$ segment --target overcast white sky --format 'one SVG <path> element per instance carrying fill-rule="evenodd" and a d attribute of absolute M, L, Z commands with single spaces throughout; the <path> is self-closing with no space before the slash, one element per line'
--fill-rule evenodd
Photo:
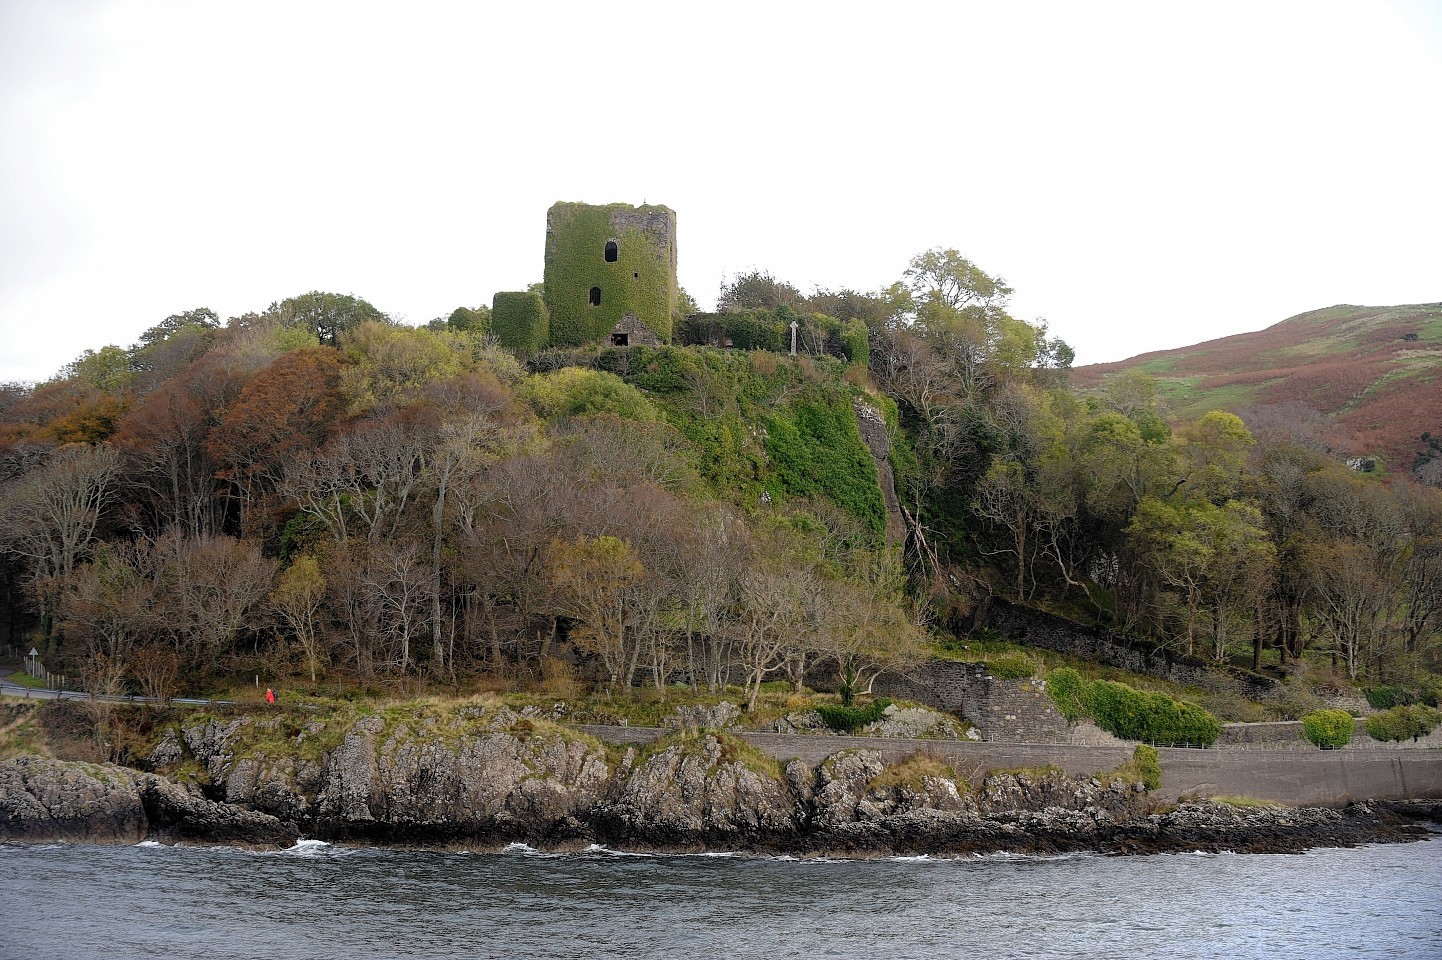
<path fill-rule="evenodd" d="M 1341 302 L 1385 304 L 1442 300 L 1442 10 L 1436 0 L 1164 3 L 636 3 L 82 2 L 0 0 L 0 380 L 44 380 L 83 349 L 126 344 L 167 315 L 204 304 L 226 318 L 311 289 L 355 294 L 413 324 L 541 279 L 545 209 L 556 200 L 665 203 L 678 211 L 681 284 L 708 306 L 726 275 L 759 266 L 800 286 L 885 287 L 918 251 L 950 246 L 1015 286 L 1014 313 L 1047 320 L 1090 363 L 1260 328 L 1302 311 Z"/>

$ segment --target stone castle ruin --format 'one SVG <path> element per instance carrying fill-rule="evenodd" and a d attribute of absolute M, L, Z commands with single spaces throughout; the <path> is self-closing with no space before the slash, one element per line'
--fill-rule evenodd
<path fill-rule="evenodd" d="M 559 202 L 548 210 L 543 292 L 508 292 L 495 294 L 491 327 L 503 345 L 525 357 L 549 346 L 571 347 L 600 341 L 618 346 L 658 346 L 671 340 L 677 303 L 676 213 L 661 205 L 634 206 L 620 203 L 601 205 Z"/>
<path fill-rule="evenodd" d="M 548 210 L 543 283 L 540 290 L 495 293 L 490 327 L 500 343 L 524 359 L 550 347 L 568 348 L 597 344 L 622 347 L 674 344 L 830 356 L 865 366 L 869 352 L 867 327 L 859 318 L 843 321 L 819 314 L 799 314 L 787 307 L 679 315 L 675 211 L 663 205 L 556 203 Z"/>

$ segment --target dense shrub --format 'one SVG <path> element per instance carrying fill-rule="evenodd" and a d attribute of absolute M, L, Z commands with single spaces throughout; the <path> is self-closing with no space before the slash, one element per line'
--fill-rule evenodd
<path fill-rule="evenodd" d="M 879 538 L 886 529 L 886 508 L 878 484 L 875 462 L 859 434 L 854 410 L 848 396 L 817 390 L 793 401 L 789 408 L 776 407 L 763 418 L 766 429 L 765 446 L 780 492 L 794 498 L 822 494 L 860 520 L 871 534 Z"/>
<path fill-rule="evenodd" d="M 1053 672 L 1048 679 L 1048 689 L 1060 712 L 1071 722 L 1087 715 L 1102 729 L 1120 738 L 1157 744 L 1189 746 L 1210 746 L 1220 734 L 1220 724 L 1212 714 L 1195 704 L 1175 700 L 1163 693 L 1138 691 L 1124 684 L 1111 681 L 1085 681 L 1075 671 L 1065 668 Z"/>
<path fill-rule="evenodd" d="M 1302 721 L 1306 738 L 1321 749 L 1336 749 L 1344 746 L 1350 742 L 1355 726 L 1354 718 L 1346 710 L 1332 709 L 1321 709 L 1307 714 Z"/>
<path fill-rule="evenodd" d="M 1037 662 L 1030 656 L 1021 652 L 1011 652 L 988 659 L 985 664 L 988 671 L 993 677 L 1005 680 L 1018 680 L 1029 679 L 1034 676 L 1037 670 Z"/>
<path fill-rule="evenodd" d="M 1161 787 L 1161 768 L 1158 751 L 1153 747 L 1145 743 L 1135 746 L 1132 760 L 1121 768 L 1118 772 L 1131 777 L 1140 782 L 1151 792 Z"/>
<path fill-rule="evenodd" d="M 540 295 L 530 292 L 499 292 L 494 295 L 490 319 L 490 329 L 503 346 L 523 358 L 530 357 L 545 346 L 549 337 L 549 317 L 544 303 Z"/>
<path fill-rule="evenodd" d="M 653 404 L 636 388 L 607 372 L 576 367 L 565 367 L 553 373 L 534 375 L 523 383 L 518 392 L 541 416 L 549 420 L 573 418 L 602 413 L 611 413 L 623 419 L 646 421 L 657 419 L 658 414 Z"/>
<path fill-rule="evenodd" d="M 1296 678 L 1292 678 L 1281 684 L 1269 695 L 1268 702 L 1278 720 L 1299 720 L 1307 714 L 1324 706 L 1324 701 L 1307 685 Z"/>
<path fill-rule="evenodd" d="M 1376 710 L 1389 710 L 1393 708 L 1415 704 L 1417 700 L 1413 693 L 1406 689 L 1398 686 L 1384 686 L 1373 688 L 1367 688 L 1364 692 L 1369 705 Z"/>
<path fill-rule="evenodd" d="M 840 732 L 852 732 L 862 727 L 880 720 L 891 703 L 890 699 L 880 698 L 865 707 L 823 706 L 816 707 L 816 711 L 830 729 Z"/>
<path fill-rule="evenodd" d="M 1124 739 L 1164 744 L 1206 746 L 1216 741 L 1221 726 L 1212 715 L 1196 705 L 1176 700 L 1162 693 L 1138 691 L 1124 684 L 1110 681 L 1093 681 L 1088 687 L 1086 700 L 1090 715 L 1100 727 Z"/>
<path fill-rule="evenodd" d="M 1368 717 L 1365 723 L 1366 732 L 1372 739 L 1380 741 L 1393 741 L 1414 740 L 1427 735 L 1442 721 L 1442 712 L 1420 705 L 1406 705 L 1395 707 Z"/>
<path fill-rule="evenodd" d="M 1085 682 L 1078 672 L 1070 668 L 1061 668 L 1052 672 L 1047 678 L 1047 688 L 1058 709 L 1069 722 L 1076 722 L 1087 714 L 1084 700 Z"/>
<path fill-rule="evenodd" d="M 862 367 L 866 367 L 869 362 L 869 331 L 867 325 L 862 321 L 854 318 L 844 322 L 841 326 L 839 336 L 843 352 L 849 361 Z"/>

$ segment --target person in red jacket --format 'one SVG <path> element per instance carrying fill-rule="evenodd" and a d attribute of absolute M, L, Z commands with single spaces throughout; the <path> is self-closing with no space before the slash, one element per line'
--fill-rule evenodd
<path fill-rule="evenodd" d="M 275 704 L 277 699 L 275 691 L 271 688 L 267 688 L 265 698 L 268 704 Z"/>

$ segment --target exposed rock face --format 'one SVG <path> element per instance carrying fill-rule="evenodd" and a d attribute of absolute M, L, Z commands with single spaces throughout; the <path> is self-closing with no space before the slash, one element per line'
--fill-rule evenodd
<path fill-rule="evenodd" d="M 881 412 L 868 404 L 856 400 L 855 407 L 857 425 L 862 438 L 874 460 L 878 476 L 878 484 L 884 499 L 887 513 L 886 542 L 894 544 L 902 542 L 906 534 L 905 522 L 895 488 L 894 474 L 889 460 L 890 438 L 884 417 Z"/>
<path fill-rule="evenodd" d="M 1154 814 L 1141 784 L 1040 770 L 994 775 L 969 785 L 938 760 L 919 755 L 888 769 L 876 749 L 842 751 L 813 768 L 797 760 L 781 766 L 725 733 L 689 733 L 613 762 L 599 744 L 578 733 L 509 711 L 464 707 L 452 713 L 363 717 L 333 731 L 319 720 L 298 726 L 279 717 L 205 721 L 175 730 L 155 747 L 150 763 L 182 780 L 118 767 L 25 758 L 0 763 L 0 840 L 132 843 L 144 839 L 288 846 L 300 833 L 325 839 L 418 845 L 497 845 L 515 840 L 557 848 L 595 841 L 634 849 L 779 851 L 846 854 L 1098 851 L 1132 853 L 1184 850 L 1292 851 L 1314 846 L 1414 838 L 1423 829 L 1377 805 L 1346 810 L 1246 808 L 1201 802 Z M 1438 803 L 1417 816 L 1438 817 Z"/>
<path fill-rule="evenodd" d="M 129 771 L 106 766 L 60 762 L 23 756 L 0 764 L 0 826 L 9 838 L 36 841 L 108 842 L 135 843 L 147 836 L 148 824 L 135 778 Z"/>
<path fill-rule="evenodd" d="M 132 843 L 150 837 L 171 841 L 189 841 L 269 846 L 293 844 L 299 835 L 295 826 L 263 813 L 209 800 L 195 791 L 158 776 L 109 765 L 73 763 L 24 756 L 0 764 L 0 834 L 9 840 Z"/>
<path fill-rule="evenodd" d="M 729 701 L 722 701 L 713 707 L 701 705 L 692 706 L 678 705 L 674 714 L 663 721 L 663 726 L 697 730 L 722 730 L 732 728 L 738 725 L 742 714 L 740 707 L 736 704 Z"/>
<path fill-rule="evenodd" d="M 597 804 L 611 777 L 604 753 L 596 746 L 504 709 L 490 715 L 465 708 L 454 716 L 415 718 L 389 725 L 376 715 L 360 719 L 329 752 L 307 750 L 322 730 L 301 730 L 290 755 L 241 754 L 235 746 L 274 721 L 239 720 L 183 730 L 181 737 L 193 758 L 207 769 L 212 783 L 227 800 L 300 822 L 311 835 L 382 842 L 441 843 L 465 839 L 496 841 L 527 839 L 556 842 L 585 835 L 579 818 Z M 176 749 L 164 740 L 150 759 L 158 767 L 175 763 Z"/>
<path fill-rule="evenodd" d="M 803 793 L 806 767 L 793 763 L 795 778 L 774 776 L 770 771 L 754 769 L 735 756 L 737 742 L 708 733 L 699 739 L 670 745 L 636 766 L 633 752 L 622 763 L 622 778 L 611 799 L 595 812 L 600 833 L 609 840 L 668 848 L 725 847 L 757 848 L 783 845 L 804 827 Z"/>

